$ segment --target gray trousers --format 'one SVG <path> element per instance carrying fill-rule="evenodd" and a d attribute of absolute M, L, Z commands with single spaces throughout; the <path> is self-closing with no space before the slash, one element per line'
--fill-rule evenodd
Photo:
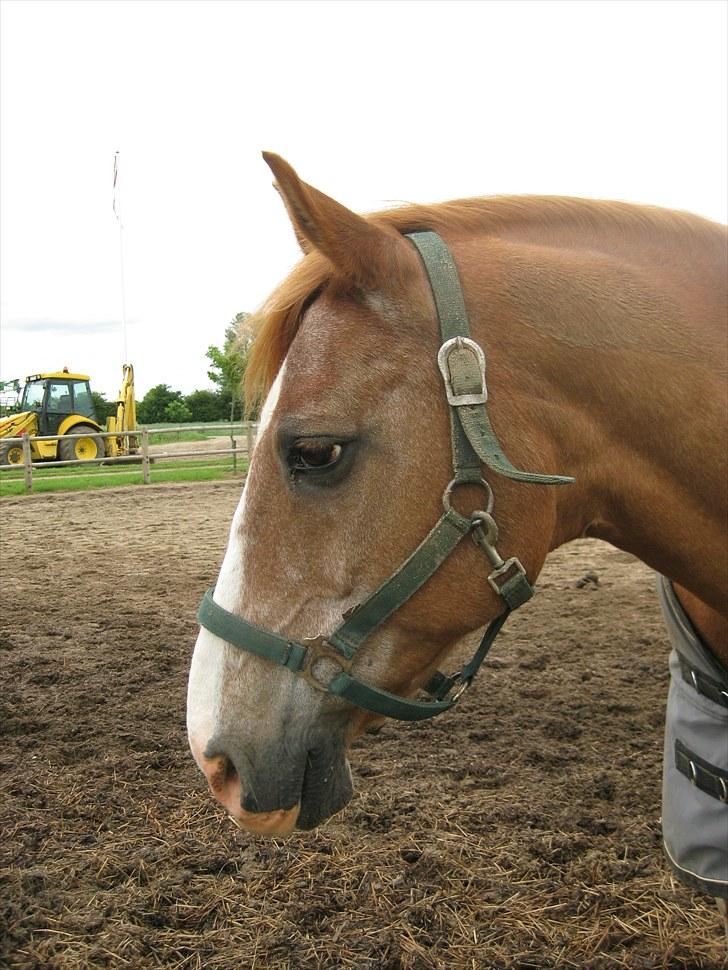
<path fill-rule="evenodd" d="M 658 592 L 672 647 L 670 658 L 671 681 L 667 705 L 663 773 L 662 812 L 663 843 L 668 863 L 681 881 L 714 897 L 728 898 L 728 705 L 728 675 L 701 642 L 679 602 L 669 581 L 663 577 L 658 578 Z"/>

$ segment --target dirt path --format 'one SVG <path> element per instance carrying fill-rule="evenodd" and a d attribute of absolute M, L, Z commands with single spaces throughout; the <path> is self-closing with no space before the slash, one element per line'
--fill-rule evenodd
<path fill-rule="evenodd" d="M 195 452 L 204 453 L 216 450 L 222 450 L 231 448 L 231 440 L 229 435 L 212 437 L 194 441 L 178 441 L 171 435 L 163 443 L 150 445 L 149 449 L 150 455 L 173 454 L 181 452 Z M 235 436 L 238 450 L 244 451 L 246 447 L 246 436 L 239 434 Z"/>
<path fill-rule="evenodd" d="M 660 774 L 667 648 L 650 572 L 628 556 L 591 540 L 574 543 L 552 555 L 539 581 L 539 597 L 511 619 L 475 687 L 455 712 L 420 726 L 391 725 L 357 743 L 351 755 L 359 794 L 343 813 L 320 830 L 277 843 L 259 842 L 235 830 L 209 797 L 187 751 L 184 720 L 186 675 L 196 631 L 194 615 L 199 597 L 217 574 L 240 485 L 210 484 L 141 487 L 3 500 L 0 747 L 0 963 L 13 968 L 205 968 L 209 970 L 461 970 L 477 968 L 719 968 L 722 956 L 718 919 L 704 899 L 670 882 L 660 851 Z M 574 585 L 588 571 L 598 574 L 599 584 Z"/>

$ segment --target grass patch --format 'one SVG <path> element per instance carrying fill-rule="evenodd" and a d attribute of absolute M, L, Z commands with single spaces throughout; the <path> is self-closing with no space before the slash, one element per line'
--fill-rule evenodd
<path fill-rule="evenodd" d="M 34 470 L 33 481 L 33 494 L 68 490 L 77 491 L 140 484 L 144 483 L 141 465 L 119 465 L 113 467 L 94 466 L 93 472 L 81 466 L 69 468 L 53 468 Z M 206 481 L 239 479 L 247 470 L 247 461 L 239 458 L 237 464 L 237 472 L 233 473 L 231 460 L 210 458 L 175 462 L 167 460 L 151 464 L 151 483 Z M 0 497 L 11 497 L 25 494 L 23 471 L 14 469 L 0 471 Z"/>
<path fill-rule="evenodd" d="M 183 427 L 165 430 L 163 425 L 158 425 L 147 429 L 149 433 L 149 443 L 153 445 L 163 445 L 170 442 L 191 442 L 202 441 L 214 438 L 230 438 L 230 427 L 197 428 L 193 430 L 187 430 Z M 245 425 L 238 424 L 234 426 L 234 435 L 237 440 L 244 439 L 247 433 Z M 142 426 L 138 430 L 143 431 Z"/>
<path fill-rule="evenodd" d="M 229 435 L 223 430 L 203 431 L 184 431 L 160 433 L 150 429 L 149 434 L 149 441 L 150 445 L 163 445 L 172 442 L 195 442 L 207 440 L 213 438 L 225 437 L 229 439 Z M 236 431 L 236 438 L 244 437 L 244 432 Z"/>

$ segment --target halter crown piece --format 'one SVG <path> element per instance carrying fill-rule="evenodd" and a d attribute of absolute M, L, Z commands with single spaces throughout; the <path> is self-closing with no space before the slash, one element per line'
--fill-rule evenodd
<path fill-rule="evenodd" d="M 444 513 L 431 531 L 403 564 L 354 610 L 331 635 L 298 643 L 255 625 L 219 606 L 213 599 L 213 588 L 207 591 L 196 614 L 200 625 L 230 644 L 302 675 L 312 687 L 383 716 L 410 721 L 426 719 L 451 708 L 470 684 L 509 614 L 532 597 L 534 591 L 518 558 L 503 560 L 497 551 L 498 529 L 492 516 L 493 494 L 481 471 L 482 463 L 496 473 L 521 482 L 550 485 L 569 484 L 574 478 L 526 472 L 515 468 L 505 455 L 487 415 L 486 361 L 482 348 L 470 338 L 468 320 L 454 258 L 441 238 L 431 230 L 406 234 L 420 254 L 430 282 L 438 314 L 442 343 L 437 357 L 450 409 L 453 476 L 443 495 Z M 437 672 L 424 687 L 425 700 L 403 698 L 357 678 L 352 671 L 357 652 L 366 638 L 400 607 L 433 575 L 464 537 L 470 535 L 484 553 L 490 568 L 487 581 L 504 602 L 505 610 L 490 623 L 472 659 L 450 677 Z M 451 505 L 452 492 L 461 485 L 477 485 L 485 490 L 486 508 L 464 516 Z"/>

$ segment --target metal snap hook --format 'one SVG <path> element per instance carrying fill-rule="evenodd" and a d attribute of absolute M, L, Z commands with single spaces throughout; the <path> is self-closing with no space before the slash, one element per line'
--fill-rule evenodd
<path fill-rule="evenodd" d="M 487 512 L 480 510 L 476 510 L 471 515 L 471 520 L 473 529 L 472 538 L 476 545 L 482 545 L 483 540 L 492 546 L 495 546 L 498 540 L 498 527 L 493 517 Z"/>

